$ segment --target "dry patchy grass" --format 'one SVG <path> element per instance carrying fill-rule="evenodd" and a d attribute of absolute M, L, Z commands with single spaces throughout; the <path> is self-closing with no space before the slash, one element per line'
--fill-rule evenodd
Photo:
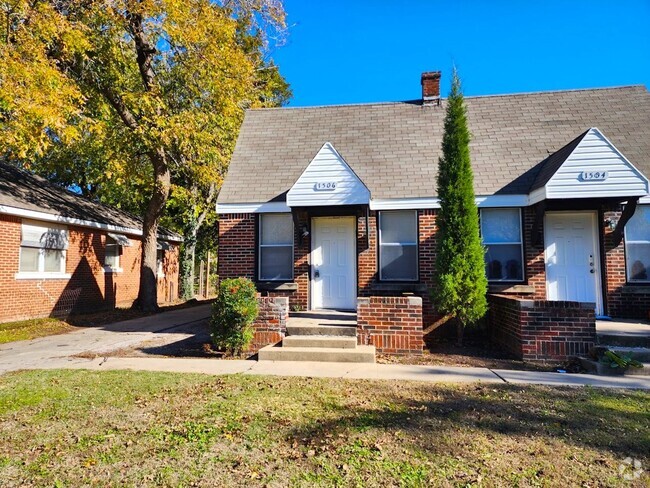
<path fill-rule="evenodd" d="M 556 486 L 645 486 L 650 480 L 647 473 L 629 483 L 618 473 L 622 460 L 629 456 L 650 467 L 650 395 L 646 392 L 503 385 L 437 385 L 418 383 L 234 376 L 215 377 L 181 374 L 134 372 L 40 371 L 9 374 L 0 378 L 0 486 L 78 486 L 82 485 L 175 486 Z"/>
<path fill-rule="evenodd" d="M 16 341 L 25 340 L 29 340 L 41 337 L 65 333 L 76 330 L 76 328 L 64 321 L 53 318 L 39 318 L 14 322 L 4 323 L 0 323 L 0 344 Z"/>

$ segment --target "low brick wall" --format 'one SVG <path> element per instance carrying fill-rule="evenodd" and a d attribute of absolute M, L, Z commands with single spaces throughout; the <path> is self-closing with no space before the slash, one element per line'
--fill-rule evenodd
<path fill-rule="evenodd" d="M 282 340 L 286 333 L 287 322 L 289 315 L 289 299 L 286 297 L 258 297 L 259 309 L 259 313 L 257 318 L 253 324 L 254 332 L 254 340 L 249 348 L 249 352 L 255 353 L 261 348 L 267 345 L 276 343 Z"/>
<path fill-rule="evenodd" d="M 526 361 L 563 361 L 573 356 L 586 354 L 595 344 L 596 334 L 594 304 L 562 301 L 531 300 L 508 296 L 489 294 L 488 299 L 490 308 L 488 319 L 491 340 L 517 357 Z"/>
<path fill-rule="evenodd" d="M 370 344 L 375 346 L 378 352 L 392 354 L 422 354 L 423 347 L 422 298 L 413 296 L 398 297 L 371 296 L 373 297 L 359 297 L 357 301 L 357 336 L 359 344 Z"/>

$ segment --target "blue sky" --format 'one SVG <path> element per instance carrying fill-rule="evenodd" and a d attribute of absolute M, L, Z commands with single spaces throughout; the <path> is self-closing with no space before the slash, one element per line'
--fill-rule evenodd
<path fill-rule="evenodd" d="M 420 97 L 420 72 L 442 70 L 442 94 L 447 94 L 452 66 L 456 64 L 462 79 L 466 95 L 498 94 L 530 91 L 642 84 L 650 88 L 650 0 L 528 1 L 396 0 L 284 0 L 290 26 L 287 43 L 270 53 L 293 88 L 294 96 L 289 105 L 298 106 L 416 99 Z"/>

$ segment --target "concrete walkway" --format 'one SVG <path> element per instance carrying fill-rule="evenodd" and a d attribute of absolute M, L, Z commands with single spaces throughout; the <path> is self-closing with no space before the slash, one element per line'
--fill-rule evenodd
<path fill-rule="evenodd" d="M 650 377 L 607 377 L 584 374 L 568 374 L 505 370 L 492 370 L 487 368 L 431 366 L 388 364 L 302 362 L 279 361 L 227 360 L 188 358 L 121 358 L 109 357 L 92 359 L 64 358 L 52 363 L 47 367 L 56 368 L 85 369 L 98 371 L 105 370 L 130 370 L 197 373 L 216 375 L 233 374 L 356 379 L 415 381 L 454 383 L 480 382 L 487 383 L 538 384 L 558 386 L 586 386 L 611 388 L 650 389 Z"/>
<path fill-rule="evenodd" d="M 0 374 L 14 370 L 58 367 L 62 360 L 67 363 L 69 357 L 85 352 L 100 354 L 106 352 L 133 346 L 154 339 L 162 334 L 173 334 L 206 320 L 210 315 L 210 304 L 172 311 L 101 326 L 91 327 L 65 334 L 44 337 L 26 341 L 13 342 L 0 345 Z"/>
<path fill-rule="evenodd" d="M 562 386 L 586 386 L 620 388 L 650 389 L 650 377 L 607 377 L 584 374 L 568 374 L 505 370 L 494 370 L 486 368 L 431 366 L 388 364 L 304 362 L 203 359 L 199 358 L 139 358 L 105 357 L 101 353 L 137 345 L 165 334 L 183 336 L 210 316 L 210 304 L 193 307 L 103 326 L 85 329 L 66 334 L 0 345 L 0 373 L 24 369 L 44 369 L 63 368 L 97 370 L 130 370 L 201 373 L 214 375 L 233 374 L 313 377 L 438 382 L 482 382 L 486 383 L 539 384 Z M 91 352 L 98 356 L 92 359 L 73 357 L 83 352 Z"/>

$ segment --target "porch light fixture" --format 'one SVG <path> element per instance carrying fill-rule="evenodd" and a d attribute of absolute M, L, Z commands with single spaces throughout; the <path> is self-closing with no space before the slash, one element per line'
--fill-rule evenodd
<path fill-rule="evenodd" d="M 304 238 L 308 237 L 310 233 L 307 227 L 308 226 L 303 225 L 301 228 L 301 237 Z"/>
<path fill-rule="evenodd" d="M 612 231 L 616 228 L 618 221 L 615 219 L 611 218 L 607 218 L 604 223 L 605 223 L 610 231 Z"/>

